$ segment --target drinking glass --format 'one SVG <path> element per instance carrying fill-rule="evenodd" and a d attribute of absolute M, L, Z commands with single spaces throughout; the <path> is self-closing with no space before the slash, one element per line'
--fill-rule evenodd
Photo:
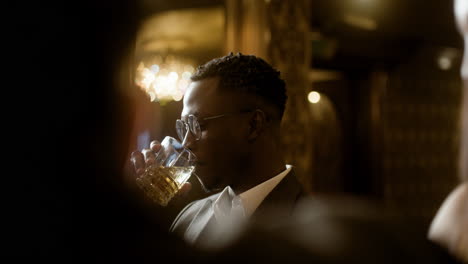
<path fill-rule="evenodd" d="M 142 175 L 136 179 L 137 185 L 154 201 L 162 206 L 166 206 L 169 202 L 181 188 L 195 170 L 195 166 L 196 158 L 194 154 L 174 138 L 167 136 L 161 143 L 161 148 L 156 154 L 155 159 L 155 163 L 147 167 Z"/>

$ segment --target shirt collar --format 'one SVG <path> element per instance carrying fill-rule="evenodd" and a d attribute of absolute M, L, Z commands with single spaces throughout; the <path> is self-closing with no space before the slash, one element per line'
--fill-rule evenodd
<path fill-rule="evenodd" d="M 230 218 L 234 218 L 239 219 L 251 216 L 267 196 L 292 169 L 292 165 L 287 165 L 284 171 L 260 184 L 238 195 L 236 195 L 229 185 L 217 196 L 212 205 L 213 212 L 216 219 L 220 222 L 226 222 Z"/>
<path fill-rule="evenodd" d="M 249 217 L 253 214 L 258 207 L 266 197 L 292 169 L 292 165 L 286 165 L 286 169 L 277 175 L 266 181 L 240 194 L 239 196 L 242 202 L 246 216 Z"/>

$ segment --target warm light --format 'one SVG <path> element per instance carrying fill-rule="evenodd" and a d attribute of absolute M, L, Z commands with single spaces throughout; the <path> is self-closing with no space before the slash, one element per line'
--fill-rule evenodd
<path fill-rule="evenodd" d="M 170 72 L 168 77 L 170 77 L 168 78 L 172 81 L 176 81 L 178 78 L 178 74 L 175 72 Z"/>
<path fill-rule="evenodd" d="M 184 71 L 189 72 L 190 73 L 195 71 L 193 70 L 195 70 L 193 66 L 189 65 L 185 65 L 184 67 Z"/>
<path fill-rule="evenodd" d="M 151 83 L 153 83 L 155 79 L 154 73 L 153 75 L 152 72 L 146 68 L 145 67 L 142 71 L 142 75 L 143 77 L 141 81 L 141 86 L 145 87 L 146 88 L 150 87 Z"/>
<path fill-rule="evenodd" d="M 148 92 L 149 97 L 150 95 L 150 99 L 153 103 L 154 100 L 155 102 L 157 98 L 155 93 L 153 92 Z"/>
<path fill-rule="evenodd" d="M 372 3 L 373 0 L 360 0 L 358 1 L 362 3 L 360 4 L 368 4 Z"/>
<path fill-rule="evenodd" d="M 153 64 L 150 68 L 151 71 L 155 74 L 157 74 L 159 71 L 160 70 L 159 65 L 155 64 Z"/>
<path fill-rule="evenodd" d="M 151 101 L 158 101 L 162 103 L 165 103 L 172 100 L 179 101 L 182 99 L 190 80 L 190 78 L 194 71 L 194 67 L 188 64 L 180 62 L 172 56 L 167 56 L 165 62 L 159 56 L 156 60 L 157 62 L 153 64 L 148 68 L 142 63 L 139 64 L 137 70 L 136 84 L 149 95 Z"/>
<path fill-rule="evenodd" d="M 377 22 L 373 19 L 367 17 L 350 14 L 348 14 L 343 17 L 344 22 L 352 26 L 366 30 L 372 31 L 377 29 Z"/>
<path fill-rule="evenodd" d="M 451 70 L 454 65 L 454 61 L 461 57 L 462 56 L 461 52 L 457 49 L 449 47 L 445 47 L 440 50 L 438 55 L 436 57 L 437 66 L 442 70 Z"/>
<path fill-rule="evenodd" d="M 314 103 L 314 104 L 319 102 L 320 100 L 320 94 L 317 92 L 313 91 L 308 94 L 308 99 L 310 103 Z"/>
<path fill-rule="evenodd" d="M 175 92 L 176 93 L 172 95 L 173 100 L 178 101 L 180 101 L 183 97 L 184 93 L 181 91 L 179 90 Z"/>
<path fill-rule="evenodd" d="M 451 68 L 452 64 L 452 62 L 450 58 L 446 57 L 440 57 L 438 60 L 438 64 L 440 69 L 443 70 L 449 70 Z"/>
<path fill-rule="evenodd" d="M 192 74 L 190 72 L 186 71 L 185 70 L 182 74 L 182 79 L 187 80 L 189 80 Z"/>

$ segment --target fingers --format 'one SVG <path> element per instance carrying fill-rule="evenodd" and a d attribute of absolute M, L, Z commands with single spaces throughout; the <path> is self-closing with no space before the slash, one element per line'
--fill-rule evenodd
<path fill-rule="evenodd" d="M 142 151 L 146 165 L 147 166 L 149 166 L 155 163 L 156 157 L 155 153 L 150 149 L 143 149 Z"/>
<path fill-rule="evenodd" d="M 139 151 L 133 151 L 131 155 L 131 162 L 133 163 L 135 171 L 137 175 L 141 175 L 144 172 L 145 168 L 145 159 L 143 154 Z"/>
<path fill-rule="evenodd" d="M 133 164 L 135 171 L 137 175 L 141 175 L 145 170 L 145 168 L 153 164 L 155 164 L 156 160 L 156 154 L 161 148 L 159 141 L 155 140 L 150 143 L 150 148 L 146 149 L 144 149 L 140 152 L 141 151 L 136 151 L 132 152 L 131 157 L 130 159 Z"/>
<path fill-rule="evenodd" d="M 150 144 L 150 149 L 155 153 L 159 152 L 159 151 L 161 148 L 161 143 L 159 141 L 155 140 L 153 140 Z"/>

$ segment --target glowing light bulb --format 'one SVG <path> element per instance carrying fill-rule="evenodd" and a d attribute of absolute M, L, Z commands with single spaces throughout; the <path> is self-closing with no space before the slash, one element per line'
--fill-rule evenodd
<path fill-rule="evenodd" d="M 152 71 L 155 75 L 156 74 L 158 73 L 160 69 L 159 65 L 155 64 L 154 64 L 150 67 L 151 73 Z"/>
<path fill-rule="evenodd" d="M 319 102 L 320 100 L 320 94 L 317 92 L 313 91 L 308 94 L 308 99 L 310 103 L 314 103 L 314 104 Z"/>
<path fill-rule="evenodd" d="M 187 80 L 189 80 L 192 74 L 190 72 L 186 71 L 182 73 L 182 79 Z"/>
<path fill-rule="evenodd" d="M 176 81 L 179 77 L 177 73 L 173 71 L 169 73 L 168 78 L 170 81 Z"/>
<path fill-rule="evenodd" d="M 440 69 L 444 70 L 448 70 L 450 69 L 452 65 L 452 60 L 451 62 L 450 58 L 446 57 L 440 57 L 438 60 L 438 64 Z"/>

